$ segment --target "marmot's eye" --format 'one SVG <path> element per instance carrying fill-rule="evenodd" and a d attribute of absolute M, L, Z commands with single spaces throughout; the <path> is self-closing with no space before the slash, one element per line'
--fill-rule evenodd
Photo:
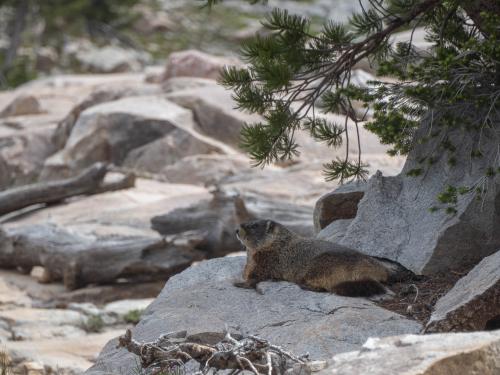
<path fill-rule="evenodd" d="M 274 222 L 272 221 L 267 221 L 266 232 L 269 233 L 273 231 L 274 229 Z"/>

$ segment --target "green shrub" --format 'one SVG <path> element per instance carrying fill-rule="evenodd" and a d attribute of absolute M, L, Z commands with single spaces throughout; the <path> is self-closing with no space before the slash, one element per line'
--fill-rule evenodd
<path fill-rule="evenodd" d="M 98 333 L 102 331 L 104 327 L 104 322 L 101 316 L 99 315 L 91 315 L 83 322 L 82 327 L 86 332 L 91 333 Z"/>
<path fill-rule="evenodd" d="M 123 320 L 127 323 L 136 324 L 140 321 L 141 316 L 144 310 L 140 309 L 135 309 L 128 312 L 128 313 L 123 316 Z"/>

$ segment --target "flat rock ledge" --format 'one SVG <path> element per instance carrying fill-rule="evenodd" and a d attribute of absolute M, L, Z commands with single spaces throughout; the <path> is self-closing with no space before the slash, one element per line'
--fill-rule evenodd
<path fill-rule="evenodd" d="M 426 332 L 471 331 L 500 328 L 500 250 L 494 254 L 485 258 L 477 265 L 465 276 L 459 280 L 449 292 L 437 301 L 432 315 L 426 327 Z"/>
<path fill-rule="evenodd" d="M 341 354 L 334 356 L 330 362 L 330 366 L 316 374 L 321 375 L 350 375 L 359 374 L 382 375 L 432 375 L 465 374 L 498 375 L 500 371 L 500 331 L 492 332 L 456 333 L 424 335 L 407 335 L 395 337 L 369 339 L 360 350 Z"/>
<path fill-rule="evenodd" d="M 145 311 L 140 322 L 133 330 L 133 337 L 140 341 L 153 341 L 162 333 L 184 329 L 190 334 L 220 332 L 227 328 L 231 331 L 258 335 L 297 354 L 309 353 L 312 359 L 327 359 L 336 354 L 357 349 L 370 337 L 379 337 L 420 332 L 421 324 L 384 309 L 365 299 L 342 297 L 331 294 L 306 291 L 294 284 L 283 282 L 263 282 L 258 285 L 257 291 L 233 287 L 233 282 L 239 280 L 245 261 L 245 256 L 235 256 L 204 261 L 169 279 L 165 287 L 158 297 Z M 113 373 L 136 367 L 136 358 L 124 349 L 116 349 L 116 338 L 106 345 L 94 365 L 85 374 L 92 375 Z"/>

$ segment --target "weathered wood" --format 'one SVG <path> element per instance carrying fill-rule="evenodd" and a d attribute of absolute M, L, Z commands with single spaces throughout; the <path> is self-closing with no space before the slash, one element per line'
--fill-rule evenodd
<path fill-rule="evenodd" d="M 264 219 L 271 219 L 284 223 L 296 233 L 306 236 L 313 235 L 311 221 L 312 211 L 310 207 L 293 204 L 278 198 L 258 197 L 250 194 L 238 195 L 220 189 L 212 192 L 212 199 L 197 203 L 188 207 L 176 209 L 166 214 L 153 217 L 151 221 L 153 229 L 164 235 L 170 235 L 195 230 L 205 234 L 205 239 L 199 248 L 207 252 L 208 257 L 220 257 L 232 252 L 243 250 L 242 245 L 234 234 L 235 227 L 242 222 L 259 218 Z"/>
<path fill-rule="evenodd" d="M 17 187 L 0 192 L 0 216 L 35 204 L 45 203 L 47 204 L 59 202 L 67 198 L 79 195 L 85 195 L 94 194 L 126 188 L 133 187 L 135 182 L 135 176 L 131 174 L 127 175 L 116 181 L 108 182 L 104 182 L 104 178 L 109 168 L 104 163 L 96 163 L 75 177 L 54 181 L 36 183 L 24 186 Z"/>
<path fill-rule="evenodd" d="M 193 360 L 200 364 L 200 374 L 225 370 L 233 370 L 237 372 L 246 371 L 255 374 L 280 375 L 289 373 L 293 369 L 298 369 L 292 373 L 300 373 L 309 374 L 313 368 L 322 369 L 326 367 L 326 361 L 308 362 L 308 355 L 298 357 L 264 339 L 250 335 L 243 337 L 239 335 L 232 335 L 228 332 L 222 335 L 215 332 L 207 332 L 201 335 L 212 337 L 219 336 L 218 342 L 212 344 L 203 341 L 199 342 L 200 335 L 187 336 L 187 331 L 180 331 L 161 334 L 155 341 L 146 343 L 133 340 L 131 330 L 127 329 L 125 334 L 118 338 L 118 348 L 123 348 L 139 357 L 142 368 L 148 369 L 152 373 L 161 373 L 167 370 L 178 369 L 183 370 L 183 364 Z"/>
<path fill-rule="evenodd" d="M 120 238 L 105 239 L 85 236 L 81 236 L 68 230 L 51 225 L 33 225 L 14 229 L 7 232 L 7 246 L 0 246 L 0 267 L 9 268 L 20 267 L 28 270 L 35 266 L 44 266 L 48 281 L 63 280 L 66 287 L 71 290 L 91 284 L 107 284 L 115 282 L 121 278 L 137 281 L 165 280 L 170 276 L 181 271 L 186 268 L 194 261 L 204 259 L 204 253 L 194 248 L 199 241 L 199 235 L 195 233 L 187 233 L 181 238 L 172 238 L 164 239 L 156 237 Z"/>
<path fill-rule="evenodd" d="M 103 181 L 101 185 L 97 188 L 90 194 L 97 194 L 106 192 L 110 192 L 124 189 L 131 188 L 135 186 L 136 177 L 135 173 L 131 172 L 127 172 L 126 174 L 122 175 L 118 178 L 111 181 Z"/>

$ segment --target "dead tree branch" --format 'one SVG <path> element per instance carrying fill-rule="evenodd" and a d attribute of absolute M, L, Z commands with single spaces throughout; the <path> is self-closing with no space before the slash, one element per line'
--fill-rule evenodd
<path fill-rule="evenodd" d="M 102 163 L 96 163 L 76 176 L 71 178 L 61 180 L 46 182 L 41 182 L 19 187 L 17 187 L 0 192 L 0 216 L 35 204 L 45 203 L 47 204 L 59 202 L 67 198 L 79 195 L 87 195 L 94 194 L 126 188 L 133 187 L 135 183 L 135 175 L 129 174 L 119 180 L 107 183 L 103 182 L 105 176 L 108 171 L 108 167 Z"/>
<path fill-rule="evenodd" d="M 254 336 L 248 336 L 237 339 L 227 332 L 218 343 L 213 344 L 209 343 L 201 343 L 192 336 L 187 336 L 186 331 L 168 333 L 161 336 L 153 342 L 141 343 L 133 339 L 131 331 L 127 330 L 119 339 L 118 347 L 123 347 L 140 358 L 141 364 L 146 374 L 153 374 L 165 371 L 170 371 L 183 366 L 187 362 L 193 360 L 199 363 L 200 369 L 196 374 L 207 375 L 210 371 L 214 373 L 220 370 L 231 370 L 235 373 L 245 370 L 257 375 L 261 374 L 272 375 L 280 375 L 297 366 L 303 369 L 307 373 L 323 368 L 326 363 L 311 362 L 307 360 L 307 355 L 299 357 L 289 353 L 278 346 L 270 344 L 267 340 Z"/>

